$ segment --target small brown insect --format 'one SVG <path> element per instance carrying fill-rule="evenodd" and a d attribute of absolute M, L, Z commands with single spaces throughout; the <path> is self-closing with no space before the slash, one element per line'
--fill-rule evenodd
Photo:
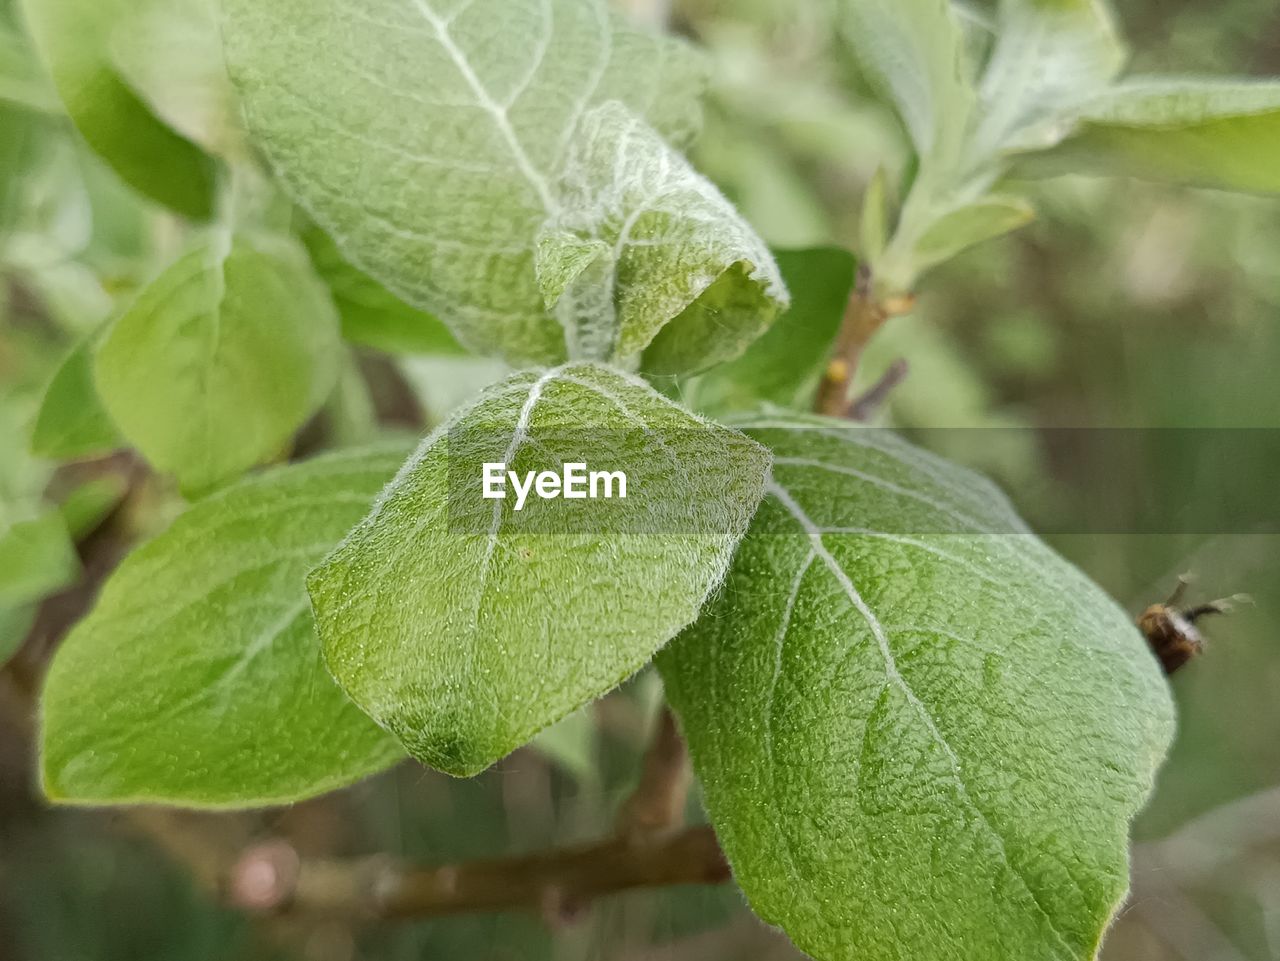
<path fill-rule="evenodd" d="M 1237 595 L 1184 609 L 1180 604 L 1190 582 L 1189 575 L 1183 575 L 1167 601 L 1149 606 L 1138 619 L 1138 626 L 1162 664 L 1166 674 L 1172 674 L 1202 652 L 1205 641 L 1195 623 L 1208 614 L 1226 614 L 1231 612 L 1236 604 L 1250 602 L 1248 595 Z"/>

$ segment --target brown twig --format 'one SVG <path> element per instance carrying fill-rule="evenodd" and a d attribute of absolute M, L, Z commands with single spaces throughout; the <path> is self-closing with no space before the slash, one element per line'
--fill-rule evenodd
<path fill-rule="evenodd" d="M 355 860 L 300 859 L 290 845 L 275 841 L 249 849 L 234 868 L 227 883 L 227 899 L 234 906 L 253 912 L 282 912 L 388 920 L 525 909 L 551 916 L 572 917 L 593 900 L 623 891 L 688 884 L 717 884 L 728 880 L 731 873 L 710 827 L 694 827 L 636 844 L 626 836 L 518 857 L 476 861 L 435 867 L 414 867 L 381 856 Z"/>
<path fill-rule="evenodd" d="M 844 320 L 814 406 L 815 412 L 829 416 L 845 418 L 852 416 L 854 402 L 849 398 L 850 390 L 865 348 L 877 331 L 891 318 L 909 313 L 914 308 L 915 298 L 911 295 L 896 296 L 882 300 L 875 295 L 870 271 L 861 267 L 856 287 L 847 307 Z"/>
<path fill-rule="evenodd" d="M 644 759 L 639 784 L 620 810 L 617 826 L 620 836 L 638 839 L 671 830 L 682 823 L 692 775 L 687 748 L 678 728 L 674 713 L 666 706 L 661 713 L 653 739 Z"/>

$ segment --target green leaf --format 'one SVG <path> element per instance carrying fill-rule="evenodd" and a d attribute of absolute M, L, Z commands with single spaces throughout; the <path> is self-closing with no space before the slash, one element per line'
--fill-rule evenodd
<path fill-rule="evenodd" d="M 99 527 L 124 499 L 128 491 L 128 483 L 125 477 L 119 474 L 106 474 L 89 480 L 71 490 L 58 507 L 70 536 L 77 541 Z"/>
<path fill-rule="evenodd" d="M 644 351 L 644 367 L 657 374 L 671 374 L 708 367 L 737 355 L 768 327 L 788 298 L 770 251 L 711 183 L 701 176 L 652 129 L 616 101 L 588 112 L 582 119 L 561 174 L 558 211 L 547 222 L 539 238 L 535 265 L 547 306 L 563 327 L 569 356 L 628 362 Z"/>
<path fill-rule="evenodd" d="M 809 408 L 847 308 L 855 280 L 855 260 L 849 252 L 836 248 L 817 248 L 806 250 L 776 252 L 777 261 L 788 287 L 795 293 L 789 310 L 738 359 L 715 368 L 686 385 L 686 394 L 699 408 L 710 411 L 739 411 L 756 408 L 763 403 L 786 407 Z"/>
<path fill-rule="evenodd" d="M 1280 194 L 1280 82 L 1219 79 L 1135 78 L 1119 84 L 1080 109 L 1076 133 L 1050 154 L 1048 172 L 1119 173 L 1141 178 L 1267 194 Z M 1044 172 L 1045 166 L 1032 158 L 1030 172 Z"/>
<path fill-rule="evenodd" d="M 1065 132 L 1064 114 L 1096 96 L 1116 79 L 1125 63 L 1126 51 L 1107 0 L 1001 0 L 998 39 L 981 83 L 982 119 L 975 139 L 983 151 L 1048 147 Z"/>
<path fill-rule="evenodd" d="M 865 262 L 872 263 L 880 259 L 883 255 L 890 237 L 890 222 L 891 216 L 886 169 L 880 166 L 869 182 L 864 195 L 859 225 L 860 253 Z"/>
<path fill-rule="evenodd" d="M 97 353 L 96 380 L 106 407 L 126 438 L 160 469 L 175 473 L 185 489 L 201 492 L 278 453 L 295 430 L 318 408 L 336 379 L 339 356 L 338 319 L 327 292 L 311 270 L 302 251 L 281 237 L 219 234 L 201 241 L 150 284 L 115 323 Z"/>
<path fill-rule="evenodd" d="M 660 647 L 691 621 L 719 580 L 760 496 L 768 454 L 738 433 L 697 419 L 638 380 L 601 366 L 579 364 L 518 374 L 493 387 L 423 442 L 371 513 L 309 578 L 309 587 L 328 666 L 350 697 L 424 762 L 454 775 L 474 775 L 640 669 Z M 624 471 L 628 497 L 574 501 L 530 498 L 518 512 L 513 499 L 482 500 L 482 467 L 499 462 L 518 472 L 559 470 L 561 463 L 586 463 L 591 471 Z"/>
<path fill-rule="evenodd" d="M 316 271 L 328 286 L 340 314 L 343 335 L 347 340 L 390 353 L 412 355 L 454 355 L 465 353 L 448 329 L 434 316 L 412 307 L 344 258 L 331 238 L 317 227 L 310 227 L 301 234 Z"/>
<path fill-rule="evenodd" d="M 60 110 L 60 103 L 51 85 L 37 61 L 28 49 L 25 39 L 12 29 L 0 24 L 0 100 L 43 112 L 56 112 Z"/>
<path fill-rule="evenodd" d="M 96 332 L 80 340 L 57 370 L 47 389 L 36 419 L 31 445 L 32 453 L 53 460 L 70 460 L 97 455 L 122 446 L 119 434 L 100 400 L 93 376 L 93 349 L 101 335 Z"/>
<path fill-rule="evenodd" d="M 711 819 L 754 911 L 819 961 L 951 961 L 958 958 L 1090 960 L 1127 889 L 1127 831 L 1173 735 L 1172 704 L 1159 667 L 1127 614 L 1027 530 L 992 484 L 883 433 L 814 418 L 750 431 L 775 452 L 772 484 L 721 590 L 697 623 L 660 656 L 659 665 L 689 742 Z"/>
<path fill-rule="evenodd" d="M 1034 208 L 1023 198 L 991 195 L 941 214 L 930 226 L 916 243 L 913 258 L 916 274 L 947 260 L 978 244 L 1004 235 L 1025 225 L 1035 218 Z"/>
<path fill-rule="evenodd" d="M 218 0 L 153 0 L 142 4 L 135 1 L 121 16 L 112 33 L 109 55 L 113 65 L 128 84 L 167 125 L 211 153 L 236 159 L 247 159 L 243 132 L 222 53 Z"/>
<path fill-rule="evenodd" d="M 605 0 L 379 0 L 354 6 L 341 0 L 227 0 L 227 55 L 253 134 L 290 190 L 351 261 L 408 302 L 441 318 L 468 348 L 522 364 L 605 357 L 631 358 L 702 290 L 731 309 L 733 322 L 745 324 L 741 292 L 771 285 L 767 253 L 740 242 L 750 235 L 722 200 L 629 111 L 678 144 L 699 126 L 697 95 L 703 85 L 702 60 L 681 42 L 639 33 L 608 12 Z M 613 329 L 578 331 L 583 317 L 567 313 L 586 300 L 616 322 Z M 675 364 L 704 344 L 692 336 L 658 353 L 654 363 Z M 691 265 L 674 275 L 653 276 L 656 266 L 684 255 Z M 707 318 L 695 314 L 679 326 L 696 331 Z M 696 220 L 711 210 L 715 231 Z M 692 211 L 672 206 L 697 197 Z M 544 295 L 565 304 L 549 311 Z M 614 132 L 629 134 L 625 141 L 606 141 Z"/>
<path fill-rule="evenodd" d="M 72 120 L 91 147 L 132 187 L 183 214 L 202 220 L 212 213 L 215 179 L 214 163 L 198 148 L 162 123 L 125 82 L 112 60 L 112 43 L 115 32 L 137 6 L 137 0 L 23 0 L 22 6 L 37 49 Z"/>
<path fill-rule="evenodd" d="M 572 714 L 539 733 L 530 743 L 531 747 L 554 762 L 582 783 L 591 783 L 598 780 L 597 737 L 596 721 L 589 706 Z"/>
<path fill-rule="evenodd" d="M 36 609 L 33 605 L 14 608 L 0 607 L 0 667 L 4 666 L 22 646 L 28 633 L 35 622 Z"/>
<path fill-rule="evenodd" d="M 286 803 L 341 787 L 395 763 L 403 755 L 396 744 L 348 701 L 323 669 L 304 586 L 305 574 L 359 518 L 400 461 L 399 453 L 366 450 L 328 456 L 265 474 L 203 500 L 185 513 L 164 533 L 130 555 L 108 581 L 95 608 L 62 644 L 51 667 L 42 702 L 42 770 L 46 792 L 53 801 L 94 804 L 159 803 L 218 808 Z"/>
<path fill-rule="evenodd" d="M 11 608 L 39 600 L 73 582 L 78 575 L 80 566 L 65 524 L 56 510 L 31 518 L 18 520 L 0 528 L 0 608 Z"/>
<path fill-rule="evenodd" d="M 889 98 L 897 110 L 920 156 L 944 168 L 957 160 L 975 100 L 963 33 L 948 0 L 840 0 L 844 33 L 869 80 Z"/>

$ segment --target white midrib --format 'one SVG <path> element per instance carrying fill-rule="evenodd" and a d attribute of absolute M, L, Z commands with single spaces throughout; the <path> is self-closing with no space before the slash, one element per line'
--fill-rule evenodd
<path fill-rule="evenodd" d="M 898 669 L 885 629 L 852 582 L 847 573 L 826 547 L 821 528 L 815 524 L 787 489 L 775 481 L 770 481 L 765 490 L 783 505 L 806 534 L 814 554 L 821 559 L 838 582 L 850 603 L 860 614 L 872 632 L 881 653 L 888 682 L 900 690 L 926 727 L 930 735 L 946 755 L 951 766 L 958 793 L 983 823 L 996 845 L 1005 864 L 1026 890 L 1032 901 L 1044 916 L 1050 929 L 1070 956 L 1070 947 L 1022 874 L 1009 858 L 1003 838 L 971 796 L 964 779 L 960 760 L 935 723 L 931 714 Z"/>
<path fill-rule="evenodd" d="M 500 133 L 510 148 L 515 165 L 536 191 L 548 217 L 558 214 L 559 205 L 545 177 L 534 167 L 510 122 L 507 109 L 492 97 L 473 69 L 465 53 L 457 44 L 450 33 L 448 21 L 436 13 L 425 0 L 413 0 L 414 7 L 434 30 L 440 43 L 483 109 L 492 116 Z"/>

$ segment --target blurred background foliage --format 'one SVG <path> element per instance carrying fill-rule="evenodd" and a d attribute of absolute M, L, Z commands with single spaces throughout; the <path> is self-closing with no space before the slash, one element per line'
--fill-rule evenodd
<path fill-rule="evenodd" d="M 1089 519 L 1093 504 L 1078 491 L 1110 491 L 1107 508 L 1187 517 L 1216 508 L 1222 471 L 1174 469 L 1196 461 L 1201 435 L 1180 430 L 1155 455 L 1134 451 L 1126 483 L 1108 487 L 1112 467 L 1074 449 L 1064 428 L 1280 428 L 1280 201 L 1132 182 L 1067 177 L 1024 185 L 1040 214 L 1030 227 L 970 251 L 924 278 L 918 310 L 894 321 L 875 339 L 858 375 L 868 385 L 899 357 L 913 368 L 882 418 L 900 428 L 1012 428 L 996 432 L 928 432 L 930 445 L 994 474 L 1056 545 L 1135 612 L 1168 592 L 1179 572 L 1195 571 L 1200 596 L 1249 592 L 1257 603 L 1211 626 L 1211 652 L 1175 679 L 1181 732 L 1151 805 L 1136 826 L 1135 891 L 1103 953 L 1111 961 L 1181 958 L 1209 961 L 1280 958 L 1280 661 L 1280 536 L 1264 533 L 1103 533 Z M 251 922 L 223 910 L 163 848 L 282 835 L 307 854 L 386 852 L 429 861 L 508 853 L 600 834 L 631 784 L 659 693 L 645 675 L 475 782 L 456 782 L 409 764 L 346 792 L 281 811 L 221 818 L 156 813 L 145 838 L 121 815 L 47 809 L 32 781 L 30 714 L 10 689 L 0 689 L 0 959 L 180 960 L 201 958 L 412 959 L 727 959 L 796 957 L 785 941 L 753 920 L 732 888 L 629 895 L 572 918 L 485 917 L 365 928 L 344 923 Z M 125 187 L 78 139 L 39 67 L 11 0 L 0 0 L 0 528 L 31 533 L 20 545 L 0 543 L 0 566 L 21 549 L 28 577 L 0 597 L 0 661 L 28 638 L 37 598 L 77 577 L 71 537 L 91 532 L 116 506 L 122 491 L 112 458 L 59 468 L 29 452 L 38 403 L 61 363 L 181 247 L 184 221 Z M 878 169 L 901 170 L 911 150 L 889 109 L 877 102 L 833 38 L 829 4 L 783 0 L 676 0 L 670 5 L 631 1 L 641 14 L 665 16 L 709 50 L 715 64 L 706 127 L 694 157 L 774 246 L 856 245 L 863 192 Z M 1122 0 L 1116 5 L 1140 70 L 1280 75 L 1280 11 L 1272 0 Z M 318 419 L 330 445 L 366 437 L 376 416 L 418 430 L 501 370 L 489 362 L 443 354 L 405 359 L 354 348 L 348 377 Z M 217 91 L 203 90 L 210 33 L 149 22 L 158 42 L 121 41 L 122 72 L 160 116 L 190 120 L 189 135 L 219 139 Z M 153 478 L 129 519 L 144 534 L 182 507 L 177 490 Z M 1250 474 L 1234 495 L 1273 505 L 1280 462 Z M 982 45 L 985 4 L 965 6 L 972 43 Z M 39 521 L 55 513 L 67 522 L 48 538 Z M 180 83 L 155 83 L 186 63 Z"/>

